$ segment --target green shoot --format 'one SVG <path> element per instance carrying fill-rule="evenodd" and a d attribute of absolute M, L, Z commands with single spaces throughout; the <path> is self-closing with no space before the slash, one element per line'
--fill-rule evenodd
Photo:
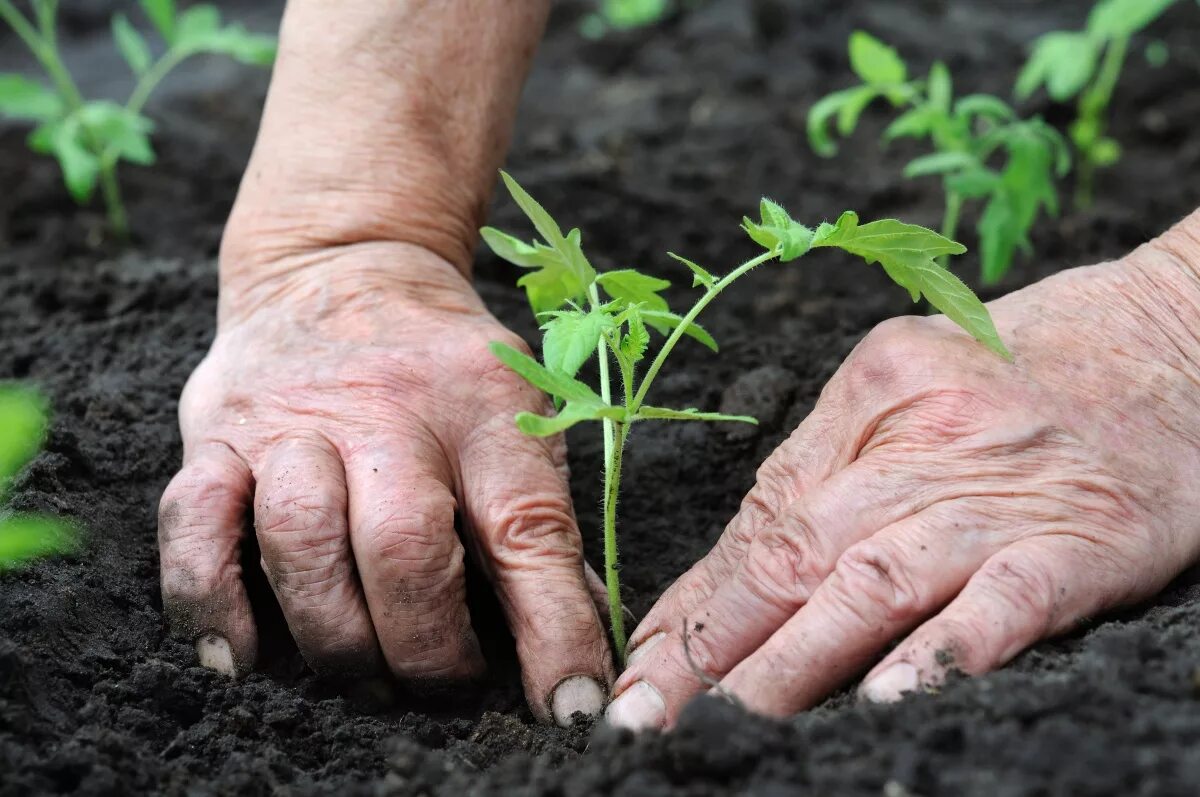
<path fill-rule="evenodd" d="M 239 23 L 223 25 L 216 7 L 200 3 L 178 14 L 173 0 L 138 0 L 144 12 L 167 46 L 156 58 L 150 45 L 122 13 L 112 18 L 114 44 L 138 80 L 125 103 L 85 99 L 62 61 L 57 42 L 56 19 L 58 0 L 31 0 L 33 17 L 25 16 L 11 0 L 0 0 L 0 16 L 35 56 L 49 79 L 49 85 L 15 74 L 0 74 L 0 115 L 36 123 L 27 143 L 34 151 L 57 158 L 67 189 L 76 202 L 87 205 L 99 185 L 111 232 L 122 239 L 128 236 L 128 220 L 117 177 L 118 164 L 123 161 L 141 165 L 152 165 L 156 157 L 149 138 L 155 124 L 142 112 L 153 91 L 171 70 L 193 54 L 222 54 L 249 65 L 270 66 L 276 50 L 275 38 L 248 33 Z"/>
<path fill-rule="evenodd" d="M 46 406 L 40 396 L 29 390 L 9 385 L 0 385 L 0 507 L 5 503 L 12 480 L 38 451 L 46 429 Z M 0 572 L 14 568 L 27 561 L 38 557 L 71 549 L 75 538 L 74 531 L 70 524 L 55 518 L 27 513 L 17 513 L 0 510 Z"/>
<path fill-rule="evenodd" d="M 1065 102 L 1077 97 L 1077 116 L 1068 130 L 1077 154 L 1078 163 L 1075 200 L 1077 207 L 1088 207 L 1093 199 L 1095 175 L 1098 170 L 1115 164 L 1121 157 L 1121 145 L 1107 134 L 1108 110 L 1127 55 L 1132 37 L 1157 19 L 1178 0 L 1101 0 L 1093 7 L 1083 31 L 1054 31 L 1041 36 L 1034 44 L 1031 55 L 1018 77 L 1014 90 L 1017 99 L 1026 100 L 1043 86 L 1054 101 Z"/>
<path fill-rule="evenodd" d="M 834 224 L 824 223 L 813 229 L 794 221 L 780 205 L 765 199 L 760 204 L 760 220 L 743 219 L 742 230 L 764 250 L 722 277 L 679 255 L 670 256 L 688 268 L 700 296 L 685 314 L 674 314 L 662 294 L 671 282 L 630 269 L 598 272 L 583 253 L 578 228 L 564 234 L 552 217 L 509 174 L 501 173 L 509 192 L 542 237 L 530 244 L 489 226 L 480 232 L 495 255 L 527 271 L 516 283 L 524 288 L 533 311 L 543 323 L 542 361 L 500 343 L 491 344 L 493 353 L 520 376 L 552 397 L 559 412 L 551 417 L 526 412 L 516 415 L 516 424 L 526 435 L 551 436 L 587 420 L 601 422 L 604 445 L 603 533 L 605 557 L 604 569 L 610 605 L 613 641 L 623 662 L 626 643 L 618 570 L 617 508 L 624 450 L 632 429 L 643 420 L 756 422 L 751 418 L 685 408 L 677 409 L 649 405 L 650 390 L 673 350 L 686 335 L 715 351 L 713 337 L 697 323 L 698 316 L 726 288 L 758 266 L 770 261 L 791 262 L 818 248 L 837 248 L 877 264 L 916 301 L 922 296 L 1000 357 L 1010 358 L 983 303 L 958 279 L 935 261 L 940 257 L 964 253 L 966 247 L 925 228 L 889 219 L 860 224 L 857 214 L 847 211 Z M 597 357 L 598 385 L 594 387 L 577 378 L 582 366 Z M 650 329 L 666 338 L 652 353 Z"/>
<path fill-rule="evenodd" d="M 902 111 L 883 133 L 884 144 L 900 138 L 926 139 L 933 151 L 908 163 L 903 173 L 910 178 L 940 176 L 945 198 L 941 235 L 955 240 L 962 211 L 967 200 L 985 200 L 977 225 L 981 254 L 981 280 L 989 285 L 1000 281 L 1010 268 L 1017 249 L 1029 251 L 1029 233 L 1043 209 L 1052 214 L 1059 212 L 1055 180 L 1070 169 L 1070 154 L 1061 136 L 1039 118 L 1021 120 L 1005 102 L 991 95 L 973 94 L 954 100 L 951 75 L 943 63 L 935 63 L 925 80 L 910 79 L 908 67 L 896 51 L 863 31 L 857 31 L 849 38 L 850 65 L 863 84 L 827 95 L 813 106 L 808 117 L 808 138 L 815 152 L 829 158 L 838 150 L 828 131 L 832 124 L 841 137 L 852 134 L 863 111 L 874 101 L 881 98 Z M 999 157 L 1003 160 L 994 169 L 991 163 Z"/>
<path fill-rule="evenodd" d="M 627 30 L 652 25 L 666 17 L 672 8 L 672 0 L 599 0 L 599 8 L 594 12 L 584 17 L 580 24 L 580 31 L 588 39 L 599 39 L 611 30 Z"/>

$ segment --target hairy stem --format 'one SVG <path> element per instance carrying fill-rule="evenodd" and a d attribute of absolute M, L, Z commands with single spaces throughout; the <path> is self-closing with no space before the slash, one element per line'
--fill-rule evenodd
<path fill-rule="evenodd" d="M 955 191 L 947 191 L 944 215 L 941 227 L 941 235 L 951 241 L 955 240 L 963 202 L 963 198 L 961 194 Z M 942 255 L 937 259 L 938 265 L 946 269 L 948 261 L 948 255 Z"/>
<path fill-rule="evenodd" d="M 1111 100 L 1128 52 L 1129 37 L 1122 37 L 1111 40 L 1108 45 L 1096 80 L 1080 97 L 1078 108 L 1079 120 L 1092 120 L 1092 139 L 1087 148 L 1081 152 L 1075 195 L 1075 203 L 1078 208 L 1090 207 L 1092 201 L 1096 166 L 1091 150 L 1104 137 L 1106 112 Z"/>
<path fill-rule="evenodd" d="M 605 492 L 603 508 L 603 526 L 605 559 L 604 566 L 613 641 L 618 662 L 623 665 L 625 661 L 627 642 L 624 620 L 624 606 L 621 598 L 616 521 L 624 447 L 628 434 L 628 425 L 616 424 L 616 440 L 611 452 L 606 456 L 605 475 Z"/>

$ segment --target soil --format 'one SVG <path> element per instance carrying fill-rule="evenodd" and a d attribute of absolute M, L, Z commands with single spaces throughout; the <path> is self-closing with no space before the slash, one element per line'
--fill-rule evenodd
<path fill-rule="evenodd" d="M 158 166 L 125 172 L 137 240 L 123 249 L 100 241 L 97 210 L 78 210 L 66 200 L 53 164 L 26 154 L 20 127 L 0 125 L 0 378 L 28 379 L 46 389 L 57 412 L 46 448 L 16 485 L 15 505 L 79 518 L 88 528 L 83 553 L 0 577 L 0 794 L 509 794 L 1120 795 L 1194 794 L 1200 781 L 1200 579 L 1186 574 L 1154 602 L 1031 649 L 1002 671 L 887 707 L 860 706 L 844 693 L 786 723 L 761 720 L 715 699 L 692 704 L 673 733 L 663 736 L 540 727 L 523 704 L 509 639 L 487 637 L 491 679 L 436 703 L 408 701 L 386 711 L 362 705 L 315 681 L 286 641 L 268 647 L 258 672 L 236 683 L 197 668 L 191 650 L 167 637 L 157 582 L 155 503 L 181 457 L 175 418 L 178 391 L 214 335 L 217 242 L 253 138 L 267 77 L 204 60 L 173 79 L 151 110 L 160 120 Z M 804 113 L 821 93 L 850 83 L 843 43 L 857 26 L 887 35 L 921 72 L 934 57 L 948 61 L 960 91 L 1007 92 L 1028 42 L 1046 29 L 1078 27 L 1090 3 L 980 0 L 711 0 L 652 29 L 588 44 L 575 33 L 581 3 L 560 2 L 526 92 L 509 168 L 560 218 L 584 229 L 587 248 L 602 265 L 667 264 L 662 252 L 676 250 L 719 269 L 749 255 L 736 221 L 766 192 L 805 220 L 831 219 L 844 209 L 937 225 L 941 202 L 935 182 L 899 179 L 908 148 L 874 146 L 886 114 L 871 112 L 835 161 L 817 159 L 804 144 Z M 628 453 L 623 532 L 627 602 L 636 615 L 712 544 L 751 484 L 756 466 L 810 410 L 823 384 L 866 330 L 887 317 L 913 311 L 905 296 L 872 268 L 828 255 L 754 274 L 710 310 L 705 323 L 724 344 L 720 357 L 687 346 L 659 387 L 663 401 L 754 413 L 764 421 L 757 430 L 696 425 L 644 427 Z M 1113 132 L 1126 149 L 1122 163 L 1102 174 L 1096 206 L 1041 225 L 1034 238 L 1037 259 L 1023 259 L 993 296 L 1062 268 L 1118 257 L 1200 204 L 1200 9 L 1183 2 L 1152 31 L 1169 45 L 1169 63 L 1152 68 L 1135 48 L 1113 109 Z M 72 2 L 63 39 L 89 90 L 118 91 L 127 79 L 105 42 L 110 2 Z M 599 446 L 586 431 L 571 436 L 576 505 L 596 562 Z M 509 268 L 480 253 L 478 287 L 500 318 L 525 334 L 533 331 Z M 263 29 L 278 19 L 278 1 L 233 8 Z M 15 40 L 0 34 L 0 68 L 21 63 Z M 495 223 L 523 229 L 511 205 L 499 204 Z M 1035 102 L 1032 108 L 1063 124 L 1070 111 Z M 498 625 L 483 588 L 476 613 Z M 958 270 L 970 278 L 977 262 L 967 255 Z"/>

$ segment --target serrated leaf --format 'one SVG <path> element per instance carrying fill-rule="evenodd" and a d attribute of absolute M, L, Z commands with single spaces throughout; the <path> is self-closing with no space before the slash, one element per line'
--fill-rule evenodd
<path fill-rule="evenodd" d="M 1093 8 L 1089 15 L 1087 29 L 1093 36 L 1110 39 L 1123 38 L 1131 36 L 1145 28 L 1165 12 L 1177 0 L 1100 0 Z"/>
<path fill-rule="evenodd" d="M 624 305 L 641 304 L 644 310 L 665 312 L 669 309 L 667 301 L 659 294 L 671 286 L 669 281 L 646 275 L 631 268 L 600 273 L 596 278 L 596 283 L 614 300 Z"/>
<path fill-rule="evenodd" d="M 707 421 L 725 421 L 746 423 L 757 426 L 758 420 L 750 416 L 731 415 L 714 412 L 702 412 L 694 408 L 680 410 L 650 406 L 643 406 L 638 412 L 636 418 L 640 420 Z"/>
<path fill-rule="evenodd" d="M 152 57 L 150 49 L 144 38 L 132 25 L 124 14 L 117 13 L 112 20 L 112 29 L 114 40 L 118 50 L 135 75 L 140 76 L 144 75 L 151 63 Z"/>
<path fill-rule="evenodd" d="M 159 33 L 168 44 L 172 44 L 175 39 L 176 15 L 175 0 L 140 0 L 140 5 Z"/>
<path fill-rule="evenodd" d="M 635 305 L 628 308 L 623 315 L 625 316 L 624 321 L 627 327 L 627 331 L 621 338 L 619 346 L 622 354 L 630 363 L 635 364 L 641 361 L 644 357 L 649 344 L 650 338 L 639 307 Z"/>
<path fill-rule="evenodd" d="M 28 463 L 40 448 L 46 428 L 47 420 L 46 404 L 43 398 L 32 390 L 11 384 L 0 386 L 0 497 L 4 493 L 10 480 Z"/>
<path fill-rule="evenodd" d="M 605 402 L 588 385 L 562 373 L 550 370 L 533 358 L 505 344 L 493 341 L 489 346 L 490 351 L 503 363 L 532 385 L 552 396 L 570 402 L 576 402 L 585 406 L 605 406 Z"/>
<path fill-rule="evenodd" d="M 1027 99 L 1040 87 L 1045 85 L 1048 94 L 1055 100 L 1061 102 L 1072 98 L 1082 90 L 1095 72 L 1100 46 L 1097 41 L 1085 33 L 1071 32 L 1054 32 L 1043 35 L 1035 44 L 1032 54 L 1020 73 L 1015 86 L 1015 94 L 1021 100 Z"/>
<path fill-rule="evenodd" d="M 933 64 L 928 77 L 927 86 L 927 93 L 929 105 L 943 114 L 949 113 L 951 105 L 953 89 L 951 75 L 945 64 L 939 61 Z"/>
<path fill-rule="evenodd" d="M 0 114 L 17 119 L 36 121 L 47 121 L 57 118 L 63 113 L 64 107 L 62 101 L 56 93 L 37 82 L 16 74 L 0 74 Z"/>
<path fill-rule="evenodd" d="M 764 198 L 760 203 L 760 222 L 755 222 L 748 217 L 744 217 L 742 227 L 749 237 L 769 252 L 775 252 L 783 263 L 802 257 L 810 248 L 813 234 L 812 230 L 796 222 L 782 207 Z"/>
<path fill-rule="evenodd" d="M 668 252 L 669 256 L 677 261 L 682 263 L 688 267 L 693 273 L 693 287 L 703 286 L 707 288 L 713 286 L 717 280 L 715 276 L 701 266 L 690 260 L 674 253 Z"/>
<path fill-rule="evenodd" d="M 966 152 L 938 152 L 914 159 L 905 166 L 903 173 L 906 178 L 913 178 L 931 175 L 939 175 L 979 167 L 980 163 L 976 157 Z"/>
<path fill-rule="evenodd" d="M 907 69 L 903 61 L 895 50 L 864 31 L 853 31 L 849 41 L 849 52 L 851 65 L 856 74 L 866 83 L 879 87 L 902 83 L 907 79 Z"/>
<path fill-rule="evenodd" d="M 649 326 L 665 336 L 681 324 L 683 320 L 681 316 L 668 312 L 658 312 L 642 310 L 642 320 Z M 684 334 L 694 339 L 714 352 L 719 350 L 718 344 L 709 332 L 697 323 L 692 322 L 684 330 Z"/>
<path fill-rule="evenodd" d="M 596 310 L 586 311 L 568 311 L 559 313 L 542 327 L 544 334 L 542 347 L 544 364 L 548 369 L 573 377 L 596 351 L 604 331 L 614 326 L 613 319 L 606 313 Z"/>
<path fill-rule="evenodd" d="M 75 529 L 70 523 L 56 518 L 22 513 L 6 514 L 0 513 L 0 572 L 17 567 L 31 560 L 49 555 L 69 552 L 77 546 L 77 535 Z"/>
<path fill-rule="evenodd" d="M 880 220 L 859 226 L 857 214 L 847 210 L 835 224 L 824 223 L 818 228 L 813 241 L 814 248 L 833 246 L 864 258 L 868 263 L 878 262 L 895 282 L 909 291 L 915 302 L 923 294 L 931 304 L 994 352 L 1007 359 L 1012 358 L 1001 341 L 987 310 L 971 290 L 949 271 L 937 264 L 936 257 L 965 253 L 965 246 L 925 228 L 891 219 Z"/>

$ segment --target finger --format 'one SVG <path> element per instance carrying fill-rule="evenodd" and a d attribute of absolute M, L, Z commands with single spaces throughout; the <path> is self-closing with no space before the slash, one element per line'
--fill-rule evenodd
<path fill-rule="evenodd" d="M 1152 593 L 1158 585 L 1140 584 L 1120 560 L 1095 541 L 1071 535 L 1053 535 L 1024 539 L 993 555 L 971 578 L 959 595 L 939 614 L 918 628 L 868 674 L 859 692 L 863 698 L 878 702 L 898 700 L 903 693 L 939 687 L 952 670 L 976 676 L 1000 667 L 1029 646 L 1042 639 L 1069 630 L 1083 618 Z"/>
<path fill-rule="evenodd" d="M 300 652 L 315 672 L 342 677 L 379 674 L 383 670 L 375 634 L 354 566 L 347 524 L 347 490 L 342 460 L 333 445 L 322 436 L 308 435 L 283 441 L 270 450 L 256 468 L 255 525 L 264 568 Z"/>
<path fill-rule="evenodd" d="M 917 474 L 864 459 L 842 469 L 786 509 L 775 522 L 755 535 L 734 571 L 718 585 L 708 599 L 696 605 L 689 614 L 674 618 L 675 626 L 660 626 L 635 654 L 616 684 L 617 697 L 606 715 L 614 725 L 665 727 L 690 698 L 730 672 L 739 662 L 751 654 L 803 606 L 846 549 L 880 529 L 920 511 L 924 500 L 912 486 Z M 689 644 L 685 650 L 682 628 L 685 618 L 689 624 Z"/>
<path fill-rule="evenodd" d="M 158 535 L 161 564 L 161 586 L 164 610 L 172 632 L 194 643 L 201 665 L 228 675 L 242 674 L 252 668 L 257 655 L 257 631 L 242 576 L 240 553 L 253 482 L 250 470 L 234 452 L 223 444 L 211 444 L 197 448 L 167 487 L 160 501 Z"/>
<path fill-rule="evenodd" d="M 564 467 L 560 467 L 561 440 L 547 441 L 522 436 L 506 416 L 485 427 L 461 448 L 460 469 L 466 519 L 476 538 L 516 640 L 526 694 L 532 711 L 541 720 L 569 726 L 574 714 L 598 715 L 604 706 L 613 675 L 607 634 L 596 608 L 585 573 L 580 534 L 574 516 Z"/>
<path fill-rule="evenodd" d="M 713 549 L 666 590 L 630 637 L 630 657 L 649 639 L 667 629 L 675 629 L 735 571 L 751 541 L 764 529 L 776 522 L 793 503 L 811 491 L 836 469 L 846 464 L 851 443 L 842 431 L 846 426 L 835 402 L 819 401 L 815 409 L 786 441 L 779 446 L 758 470 L 755 485 L 744 499 L 738 512 L 726 528 Z"/>
<path fill-rule="evenodd" d="M 346 464 L 349 494 L 351 541 L 371 618 L 388 667 L 400 679 L 422 681 L 458 680 L 476 677 L 484 672 L 485 664 L 466 604 L 465 554 L 454 528 L 455 499 L 448 486 L 448 474 L 439 450 L 417 436 L 372 442 L 348 455 Z"/>

